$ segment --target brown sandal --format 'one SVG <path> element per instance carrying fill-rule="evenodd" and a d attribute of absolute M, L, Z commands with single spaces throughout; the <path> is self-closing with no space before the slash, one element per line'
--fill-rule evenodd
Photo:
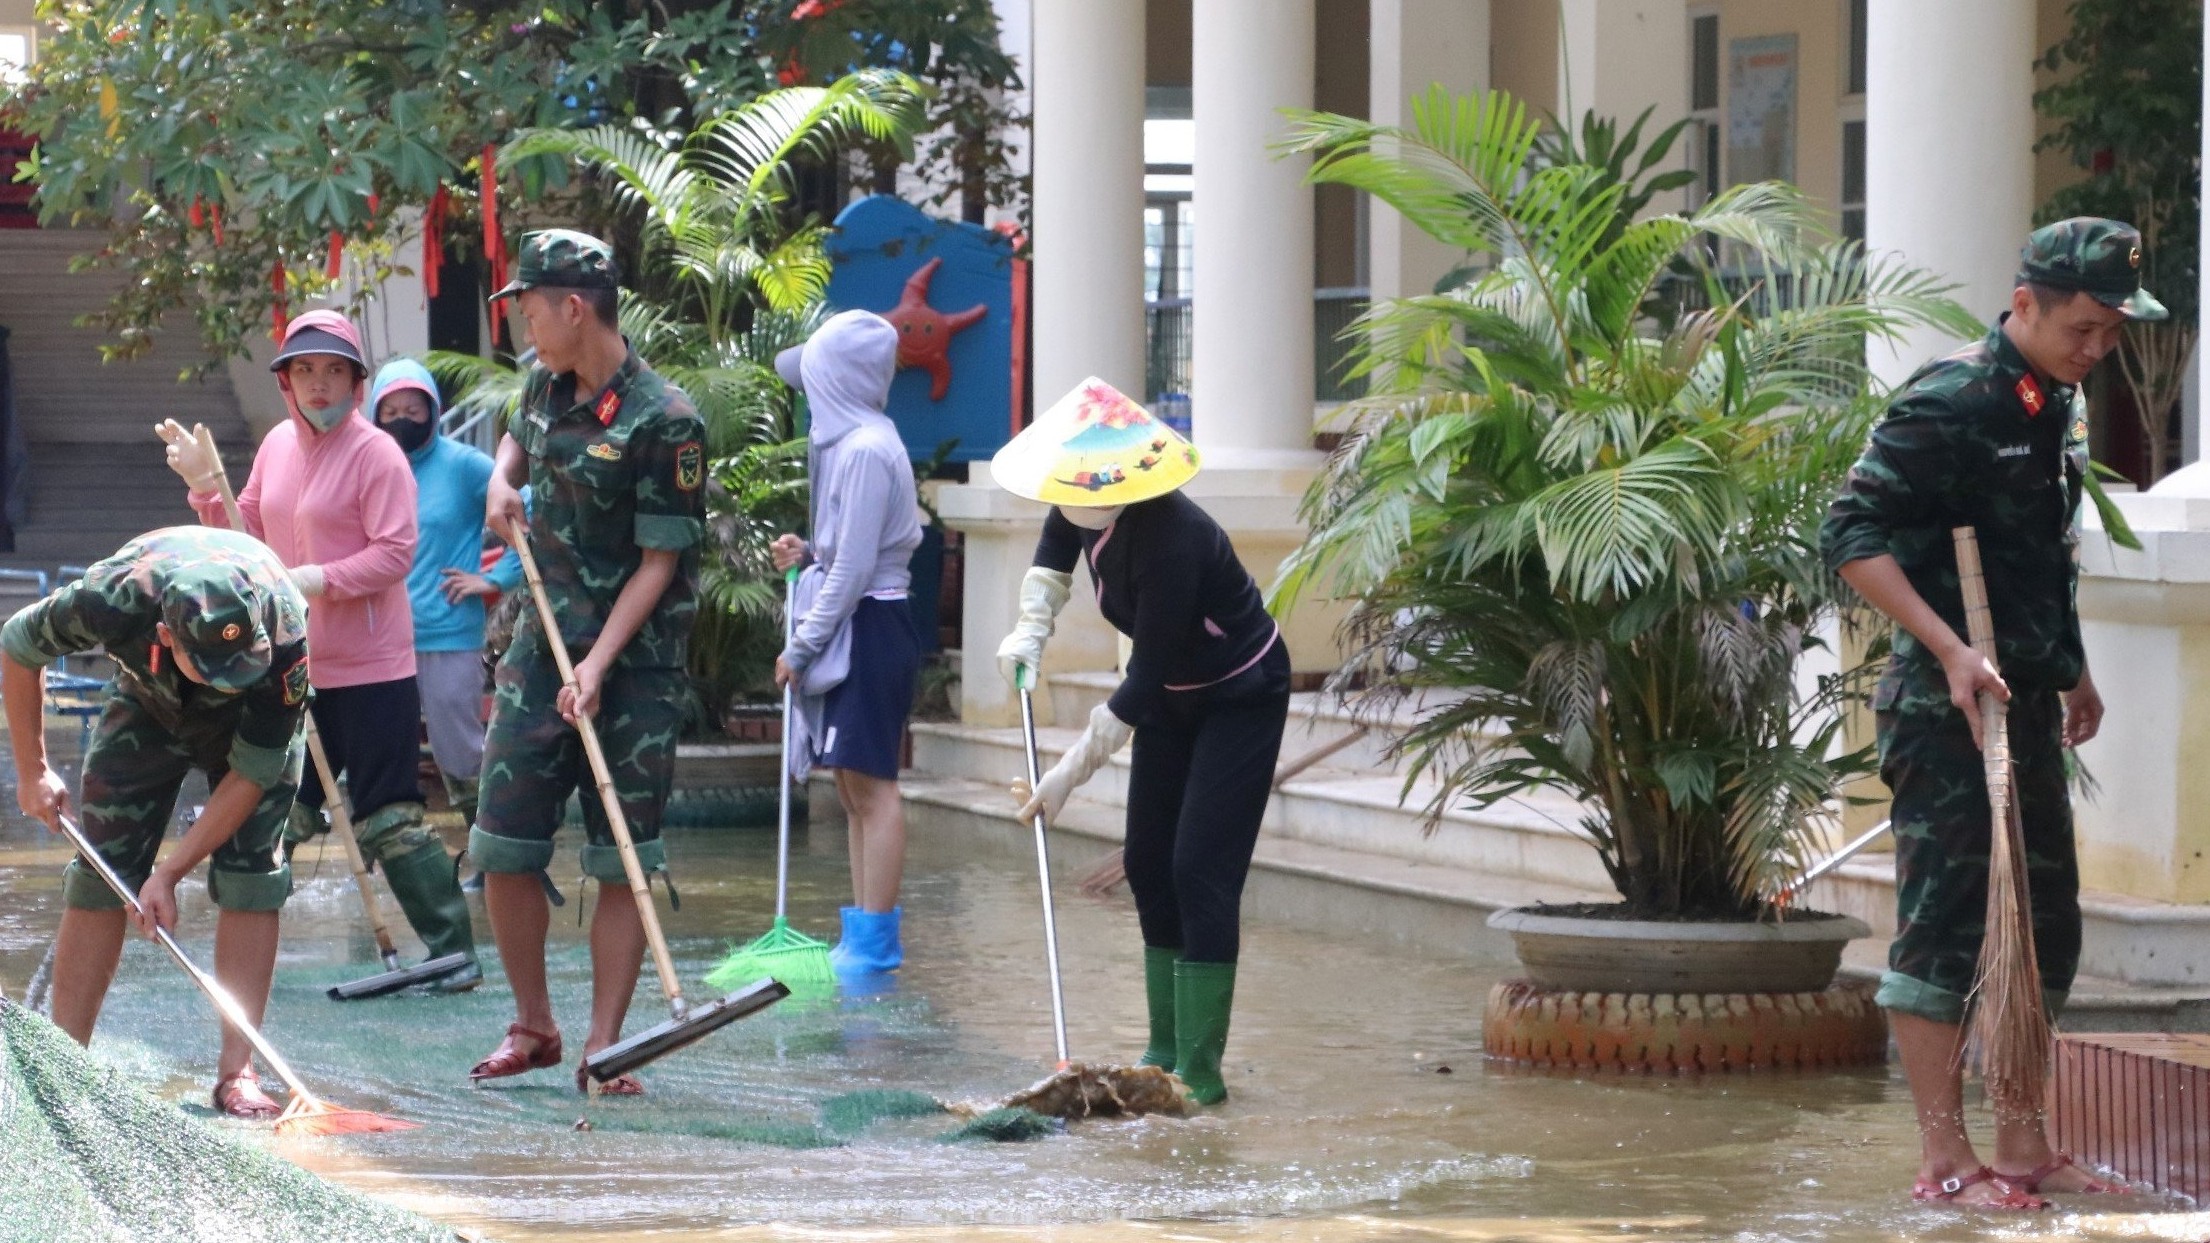
<path fill-rule="evenodd" d="M 252 1121 L 266 1120 L 282 1114 L 282 1109 L 261 1090 L 257 1073 L 250 1068 L 217 1081 L 211 1093 L 212 1107 L 225 1116 Z"/>
<path fill-rule="evenodd" d="M 596 1094 L 606 1096 L 640 1096 L 644 1094 L 644 1086 L 634 1075 L 625 1073 L 607 1081 L 595 1085 Z M 587 1064 L 578 1066 L 575 1077 L 578 1091 L 588 1096 L 593 1093 L 594 1086 L 589 1077 Z"/>
<path fill-rule="evenodd" d="M 475 1065 L 469 1072 L 470 1079 L 477 1082 L 523 1074 L 527 1071 L 558 1066 L 563 1059 L 561 1036 L 557 1033 L 539 1033 L 516 1023 L 510 1025 L 502 1042 L 492 1054 Z M 536 1041 L 536 1048 L 526 1053 L 516 1047 L 515 1038 L 519 1036 Z"/>
<path fill-rule="evenodd" d="M 2009 1184 L 2029 1193 L 2040 1193 L 2045 1180 L 2067 1167 L 2078 1168 L 2087 1179 L 2087 1185 L 2073 1192 L 2053 1192 L 2049 1194 L 2116 1194 L 2127 1190 L 2123 1185 L 2096 1178 L 2079 1165 L 2069 1154 L 2058 1153 L 2050 1160 L 2028 1173 L 2015 1175 L 1997 1172 L 1996 1177 Z"/>
<path fill-rule="evenodd" d="M 1974 1172 L 1941 1180 L 1938 1184 L 1920 1180 L 1915 1183 L 1912 1193 L 1913 1201 L 1949 1203 L 1964 1208 L 2002 1210 L 2035 1211 L 2049 1209 L 2048 1201 L 2023 1189 L 2012 1180 L 1998 1174 L 1989 1167 L 1983 1166 Z M 1991 1184 L 2002 1194 L 1985 1202 L 1958 1201 L 1957 1197 L 1968 1188 L 1983 1183 Z"/>

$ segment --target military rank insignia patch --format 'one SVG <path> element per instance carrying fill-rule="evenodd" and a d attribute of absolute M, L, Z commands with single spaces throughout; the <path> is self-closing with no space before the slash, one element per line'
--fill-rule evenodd
<path fill-rule="evenodd" d="M 597 403 L 594 412 L 602 426 L 610 426 L 617 414 L 621 404 L 620 393 L 610 388 L 602 394 Z"/>
<path fill-rule="evenodd" d="M 2037 416 L 2044 408 L 2045 398 L 2033 376 L 2029 374 L 2021 377 L 2014 389 L 2016 394 L 2024 406 L 2029 416 Z"/>
<path fill-rule="evenodd" d="M 600 460 L 611 462 L 619 461 L 622 456 L 620 450 L 605 442 L 597 442 L 588 446 L 585 451 L 587 455 Z"/>
<path fill-rule="evenodd" d="M 699 490 L 703 481 L 703 452 L 700 442 L 693 441 L 685 443 L 678 448 L 676 455 L 676 486 L 685 492 Z"/>
<path fill-rule="evenodd" d="M 305 702 L 308 697 L 310 686 L 308 661 L 304 658 L 293 663 L 283 676 L 283 701 L 288 706 L 295 706 Z"/>

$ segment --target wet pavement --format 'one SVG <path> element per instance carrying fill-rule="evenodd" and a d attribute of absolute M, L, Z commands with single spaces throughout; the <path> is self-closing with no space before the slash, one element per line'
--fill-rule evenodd
<path fill-rule="evenodd" d="M 2158 1198 L 2134 1197 L 2022 1219 L 1966 1215 L 1907 1202 L 1916 1143 L 1899 1071 L 1664 1078 L 1563 1077 L 1486 1064 L 1479 1050 L 1479 1015 L 1487 986 L 1512 970 L 1508 942 L 1488 936 L 1452 955 L 1262 923 L 1247 928 L 1224 1106 L 1193 1118 L 1084 1123 L 1029 1144 L 941 1143 L 948 1115 L 841 1128 L 823 1120 L 822 1104 L 857 1089 L 913 1089 L 956 1101 L 989 1101 L 1037 1079 L 1053 1062 L 1034 879 L 994 828 L 915 835 L 905 901 L 907 968 L 871 990 L 792 1000 L 645 1069 L 646 1098 L 586 1102 L 572 1086 L 589 993 L 571 841 L 555 871 L 570 904 L 554 913 L 550 976 L 570 1054 L 567 1066 L 472 1089 L 465 1071 L 497 1043 L 512 1010 L 494 960 L 476 994 L 331 1003 L 323 988 L 376 970 L 371 941 L 338 855 L 302 856 L 266 1032 L 316 1090 L 341 1102 L 422 1121 L 414 1133 L 267 1144 L 341 1183 L 498 1239 L 621 1238 L 1449 1239 L 1512 1240 L 2203 1239 L 2210 1219 Z M 199 1111 L 217 1042 L 213 1018 L 154 945 L 132 941 L 93 1050 L 150 1090 Z M 690 989 L 729 944 L 763 932 L 772 911 L 772 832 L 680 830 L 669 839 L 683 909 L 662 914 Z M 1075 1057 L 1131 1060 L 1145 1042 L 1138 934 L 1127 898 L 1085 898 L 1060 884 L 1060 923 Z M 0 827 L 0 987 L 20 998 L 58 919 L 60 851 L 43 829 L 11 815 Z M 794 865 L 793 922 L 826 938 L 847 885 L 841 827 L 815 826 Z M 213 911 L 196 881 L 183 895 L 183 942 L 205 962 L 211 955 Z M 665 1015 L 648 966 L 632 1011 L 631 1032 Z"/>

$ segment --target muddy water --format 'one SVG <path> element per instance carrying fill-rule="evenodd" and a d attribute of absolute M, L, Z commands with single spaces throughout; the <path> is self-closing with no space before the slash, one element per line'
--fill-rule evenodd
<path fill-rule="evenodd" d="M 1894 1072 L 1661 1079 L 1552 1077 L 1485 1065 L 1477 1048 L 1480 999 L 1511 962 L 1501 939 L 1436 954 L 1267 923 L 1250 927 L 1227 1066 L 1231 1103 L 1193 1119 L 1088 1124 L 1030 1144 L 941 1144 L 951 1118 L 915 1118 L 839 1132 L 823 1124 L 821 1104 L 858 1088 L 916 1089 L 953 1100 L 986 1100 L 1025 1085 L 1053 1060 L 1033 883 L 1012 853 L 940 831 L 916 836 L 906 899 L 908 966 L 885 988 L 787 1003 L 646 1069 L 643 1100 L 585 1102 L 569 1079 L 584 1028 L 589 981 L 571 853 L 557 872 L 570 904 L 555 913 L 550 969 L 570 1066 L 472 1090 L 465 1070 L 494 1046 L 512 1013 L 497 970 L 474 996 L 331 1003 L 321 990 L 374 968 L 365 925 L 337 857 L 302 856 L 299 892 L 289 907 L 268 1034 L 322 1093 L 425 1123 L 408 1134 L 278 1144 L 287 1156 L 354 1187 L 501 1239 L 613 1238 L 1514 1240 L 2195 1239 L 2210 1237 L 2210 1219 L 2143 1198 L 2025 1220 L 1972 1218 L 1907 1203 L 1915 1146 L 1906 1091 Z M 150 1089 L 198 1110 L 216 1038 L 203 1006 L 153 946 L 134 942 L 126 956 L 94 1050 Z M 1075 1056 L 1130 1059 L 1145 1043 L 1137 934 L 1127 899 L 1086 900 L 1062 885 L 1060 913 Z M 684 906 L 665 918 L 685 980 L 696 981 L 728 942 L 765 930 L 774 868 L 767 833 L 688 831 L 670 841 Z M 0 831 L 0 986 L 20 997 L 58 918 L 57 854 L 43 830 L 12 817 Z M 794 922 L 826 936 L 846 884 L 841 831 L 816 827 L 795 864 Z M 213 912 L 196 884 L 185 896 L 185 943 L 206 960 Z M 662 1014 L 648 968 L 631 1028 Z"/>

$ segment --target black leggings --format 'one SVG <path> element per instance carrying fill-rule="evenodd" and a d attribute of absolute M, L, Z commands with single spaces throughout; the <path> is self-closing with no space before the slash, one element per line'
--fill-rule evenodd
<path fill-rule="evenodd" d="M 1233 963 L 1238 959 L 1240 900 L 1271 788 L 1289 706 L 1289 657 L 1279 640 L 1258 665 L 1215 690 L 1222 693 L 1183 692 L 1160 722 L 1135 729 L 1127 809 L 1125 865 L 1146 945 L 1179 950 L 1191 962 Z"/>
<path fill-rule="evenodd" d="M 353 819 L 361 820 L 394 803 L 422 801 L 419 777 L 420 699 L 415 677 L 316 691 L 311 706 L 312 717 L 334 774 L 344 778 Z M 298 801 L 312 809 L 320 809 L 327 798 L 310 759 L 300 785 Z"/>

